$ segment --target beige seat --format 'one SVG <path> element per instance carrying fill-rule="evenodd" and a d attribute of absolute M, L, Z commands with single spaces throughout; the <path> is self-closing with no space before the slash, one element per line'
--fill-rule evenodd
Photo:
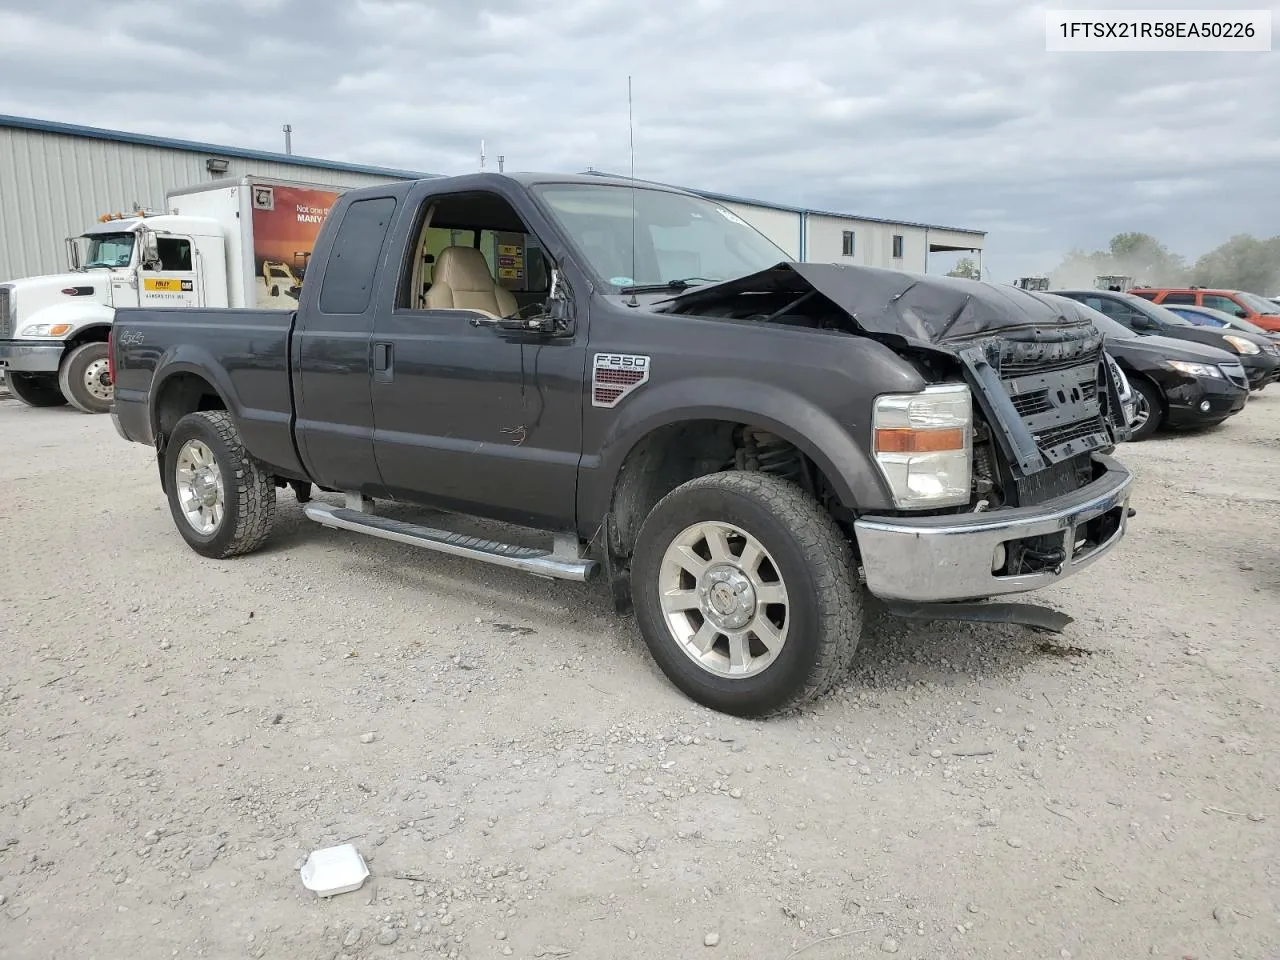
<path fill-rule="evenodd" d="M 511 316 L 517 312 L 518 304 L 511 292 L 496 283 L 481 251 L 472 247 L 452 246 L 443 249 L 436 259 L 432 275 L 432 284 L 425 296 L 426 309 L 464 309 L 477 310 L 498 317 Z"/>

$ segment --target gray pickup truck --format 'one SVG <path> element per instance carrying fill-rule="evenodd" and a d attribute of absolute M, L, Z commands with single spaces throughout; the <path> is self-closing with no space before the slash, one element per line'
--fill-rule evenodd
<path fill-rule="evenodd" d="M 291 488 L 308 517 L 324 525 L 561 579 L 607 578 L 620 609 L 633 609 L 653 657 L 673 683 L 698 702 L 735 715 L 761 715 L 822 695 L 852 663 L 869 595 L 905 617 L 1042 621 L 1054 611 L 991 599 L 1043 587 L 1086 567 L 1121 541 L 1129 515 L 1130 473 L 1110 455 L 1125 433 L 1116 371 L 1088 314 L 1066 300 L 977 282 L 831 264 L 797 263 L 726 208 L 678 190 L 593 176 L 475 174 L 354 190 L 341 197 L 322 228 L 295 311 L 121 309 L 112 330 L 113 419 L 122 438 L 153 446 L 175 525 L 193 550 L 213 558 L 256 550 L 270 534 L 279 489 Z M 515 526 L 499 542 L 375 512 L 379 499 Z"/>

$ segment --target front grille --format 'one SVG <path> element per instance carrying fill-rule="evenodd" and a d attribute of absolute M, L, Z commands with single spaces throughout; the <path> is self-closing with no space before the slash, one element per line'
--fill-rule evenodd
<path fill-rule="evenodd" d="M 1239 362 L 1228 362 L 1219 364 L 1219 368 L 1223 374 L 1229 381 L 1238 386 L 1247 389 L 1249 385 L 1248 379 L 1243 367 Z"/>
<path fill-rule="evenodd" d="M 6 286 L 0 286 L 0 338 L 8 339 L 13 337 L 13 325 L 11 288 Z"/>
<path fill-rule="evenodd" d="M 1070 342 L 1039 343 L 1006 341 L 1001 345 L 999 372 L 1004 389 L 1044 458 L 1052 465 L 1077 463 L 1079 457 L 1112 443 L 1099 395 L 1099 384 L 1104 379 L 1102 338 L 1094 336 Z M 1066 492 L 1076 488 L 1078 469 L 1054 470 L 1054 478 L 1045 477 L 1026 493 L 1040 495 L 1062 483 Z"/>

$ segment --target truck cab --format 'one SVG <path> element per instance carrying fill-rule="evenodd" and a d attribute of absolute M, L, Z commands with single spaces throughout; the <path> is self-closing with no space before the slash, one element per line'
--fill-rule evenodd
<path fill-rule="evenodd" d="M 107 359 L 108 334 L 118 307 L 166 307 L 227 306 L 227 291 L 224 240 L 219 222 L 207 218 L 137 213 L 132 216 L 108 215 L 78 236 L 67 239 L 69 273 L 23 278 L 0 284 L 0 366 L 12 394 L 33 407 L 69 404 L 88 413 L 106 413 L 113 397 Z"/>

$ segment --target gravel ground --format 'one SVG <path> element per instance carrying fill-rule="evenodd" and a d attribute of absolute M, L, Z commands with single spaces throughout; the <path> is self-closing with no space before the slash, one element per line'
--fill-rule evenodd
<path fill-rule="evenodd" d="M 1279 389 L 1271 388 L 1222 429 L 1122 448 L 1139 479 L 1130 535 L 1119 554 L 1042 596 L 1076 617 L 1064 636 L 1049 638 L 1011 627 L 877 624 L 845 685 L 815 709 L 766 722 L 735 721 L 690 704 L 653 667 L 633 625 L 614 616 L 603 588 L 548 582 L 318 527 L 284 494 L 275 538 L 263 553 L 222 563 L 199 558 L 175 533 L 147 449 L 118 440 L 107 418 L 0 402 L 0 523 L 6 537 L 0 604 L 0 952 L 7 960 L 128 957 L 738 957 L 819 960 L 897 953 L 906 958 L 1274 958 L 1280 955 L 1280 724 L 1276 715 Z M 302 887 L 296 870 L 309 850 L 348 839 L 367 857 L 373 875 L 360 891 L 321 901 Z"/>

